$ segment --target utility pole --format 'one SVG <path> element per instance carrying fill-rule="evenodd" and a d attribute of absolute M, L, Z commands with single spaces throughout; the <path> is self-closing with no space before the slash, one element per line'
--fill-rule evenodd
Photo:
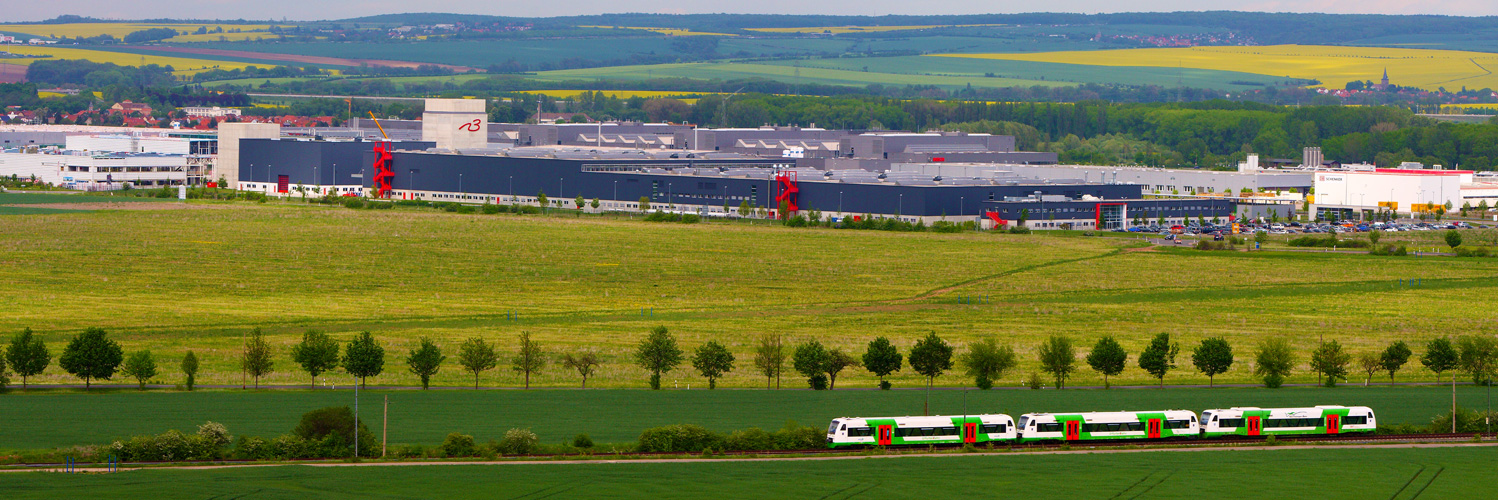
<path fill-rule="evenodd" d="M 353 429 L 354 437 L 354 446 L 353 455 L 356 460 L 359 456 L 359 426 L 358 418 L 359 416 L 359 400 L 358 393 L 360 384 L 355 381 L 354 388 L 355 397 L 354 416 L 354 425 Z"/>

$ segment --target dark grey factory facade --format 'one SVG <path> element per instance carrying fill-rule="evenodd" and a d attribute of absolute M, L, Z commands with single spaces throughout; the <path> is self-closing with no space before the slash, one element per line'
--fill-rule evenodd
<path fill-rule="evenodd" d="M 604 200 L 606 208 L 638 210 L 638 200 L 646 197 L 654 208 L 733 214 L 742 203 L 773 210 L 780 205 L 777 196 L 791 192 L 790 201 L 802 211 L 814 210 L 829 214 L 896 216 L 910 220 L 937 220 L 944 218 L 1009 217 L 1008 208 L 1025 204 L 1027 199 L 1102 200 L 1161 210 L 1186 203 L 1212 207 L 1208 210 L 1172 210 L 1187 216 L 1223 217 L 1233 213 L 1229 202 L 1205 203 L 1195 200 L 1141 200 L 1141 186 L 1126 184 L 988 182 L 953 186 L 928 179 L 908 182 L 867 179 L 855 182 L 830 180 L 817 171 L 794 169 L 790 160 L 726 155 L 701 157 L 685 152 L 647 152 L 599 154 L 559 152 L 544 154 L 494 150 L 489 155 L 429 151 L 431 142 L 396 142 L 388 168 L 393 173 L 391 198 L 476 203 L 532 203 L 540 193 L 571 208 L 576 197 Z M 375 173 L 374 142 L 271 139 L 245 139 L 241 141 L 241 183 L 271 192 L 295 185 L 348 185 L 362 187 L 361 192 L 372 192 Z"/>

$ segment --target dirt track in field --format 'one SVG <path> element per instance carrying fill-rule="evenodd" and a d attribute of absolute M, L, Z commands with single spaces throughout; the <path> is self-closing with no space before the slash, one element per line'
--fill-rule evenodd
<path fill-rule="evenodd" d="M 332 463 L 191 465 L 152 467 L 123 467 L 120 471 L 152 469 L 199 470 L 296 465 L 315 467 L 363 467 L 489 465 L 541 465 L 634 464 L 729 462 L 808 461 L 956 457 L 988 456 L 993 457 L 1017 457 L 1041 455 L 1067 455 L 1090 454 L 1169 452 L 1252 451 L 1359 449 L 1378 448 L 1419 448 L 1492 447 L 1498 443 L 1486 442 L 1482 443 L 1424 443 L 1402 444 L 1328 445 L 1237 446 L 1207 447 L 1038 451 L 1006 453 L 997 452 L 981 453 L 918 453 L 879 455 L 861 455 L 784 457 L 722 458 L 690 458 L 566 460 L 461 461 L 342 462 Z M 7 472 L 65 472 L 61 468 L 30 469 L 0 469 L 0 473 Z M 99 472 L 99 468 L 80 468 L 86 472 Z"/>
<path fill-rule="evenodd" d="M 411 68 L 427 65 L 448 68 L 458 72 L 464 72 L 472 70 L 482 72 L 482 69 L 463 66 L 403 61 L 368 59 L 351 59 L 331 57 L 231 50 L 166 46 L 121 46 L 127 48 L 160 52 L 241 58 L 291 62 L 305 64 L 318 64 L 340 66 L 373 66 Z"/>

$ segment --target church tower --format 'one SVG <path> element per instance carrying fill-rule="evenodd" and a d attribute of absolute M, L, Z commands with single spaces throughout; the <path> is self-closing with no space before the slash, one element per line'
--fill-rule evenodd
<path fill-rule="evenodd" d="M 1380 85 L 1379 90 L 1388 90 L 1390 86 L 1390 83 L 1387 68 L 1385 68 L 1383 74 Z"/>

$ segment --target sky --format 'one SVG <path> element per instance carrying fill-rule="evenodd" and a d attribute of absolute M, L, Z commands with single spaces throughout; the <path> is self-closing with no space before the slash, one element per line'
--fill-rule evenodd
<path fill-rule="evenodd" d="M 1485 0 L 1052 0 L 1042 3 L 1001 0 L 950 0 L 928 1 L 894 0 L 694 0 L 555 0 L 547 1 L 443 0 L 435 2 L 414 2 L 410 0 L 93 0 L 50 0 L 46 1 L 0 0 L 0 22 L 38 21 L 66 13 L 106 19 L 187 18 L 201 19 L 306 20 L 342 19 L 378 14 L 417 12 L 433 12 L 538 17 L 629 12 L 690 14 L 697 13 L 817 14 L 867 15 L 1011 13 L 1036 11 L 1093 13 L 1221 10 L 1379 14 L 1427 14 L 1469 16 L 1498 15 L 1498 1 Z"/>

